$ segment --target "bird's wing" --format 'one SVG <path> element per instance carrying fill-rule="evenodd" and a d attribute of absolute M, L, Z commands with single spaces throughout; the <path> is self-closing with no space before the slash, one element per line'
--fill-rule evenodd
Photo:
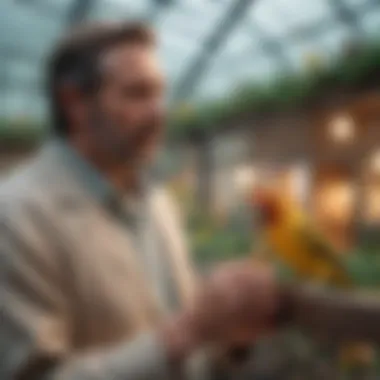
<path fill-rule="evenodd" d="M 307 224 L 303 223 L 297 227 L 297 232 L 305 245 L 318 261 L 319 260 L 329 262 L 337 268 L 344 269 L 343 264 L 339 257 L 339 253 L 328 240 L 328 239 Z"/>
<path fill-rule="evenodd" d="M 300 225 L 299 230 L 299 235 L 306 247 L 308 247 L 308 251 L 313 255 L 316 260 L 320 262 L 327 271 L 325 279 L 331 284 L 343 288 L 351 288 L 353 284 L 352 279 L 343 262 L 339 257 L 339 253 L 325 237 L 305 224 L 306 225 Z"/>

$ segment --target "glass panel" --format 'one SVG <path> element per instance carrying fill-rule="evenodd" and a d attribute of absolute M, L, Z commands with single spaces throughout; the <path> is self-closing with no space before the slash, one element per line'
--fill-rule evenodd
<path fill-rule="evenodd" d="M 8 67 L 7 74 L 12 80 L 16 80 L 20 82 L 29 82 L 32 78 L 35 82 L 39 82 L 39 78 L 37 78 L 37 74 L 40 70 L 39 65 L 37 65 L 25 60 L 15 60 L 9 63 Z"/>
<path fill-rule="evenodd" d="M 223 48 L 223 52 L 227 55 L 240 55 L 249 53 L 254 50 L 259 46 L 260 40 L 260 35 L 252 29 L 250 29 L 248 25 L 244 25 L 234 30 L 229 37 L 225 43 Z"/>
<path fill-rule="evenodd" d="M 380 33 L 380 6 L 377 10 L 373 10 L 373 11 L 363 16 L 361 20 L 361 24 L 366 33 L 370 36 L 375 36 L 379 37 Z"/>
<path fill-rule="evenodd" d="M 239 83 L 250 80 L 254 81 L 270 79 L 277 72 L 283 69 L 281 58 L 263 49 L 266 34 L 275 42 L 283 43 L 283 53 L 297 69 L 302 69 L 319 61 L 328 61 L 338 53 L 349 36 L 349 30 L 336 21 L 328 0 L 309 1 L 303 0 L 258 0 L 252 2 L 252 7 L 226 40 L 205 74 L 196 95 L 202 98 L 212 96 L 222 96 L 229 93 Z M 43 110 L 42 102 L 35 106 L 29 106 L 26 100 L 31 98 L 30 93 L 37 93 L 42 71 L 41 58 L 45 56 L 65 28 L 65 16 L 69 6 L 76 0 L 36 0 L 36 5 L 16 3 L 12 0 L 0 0 L 0 56 L 7 58 L 11 68 L 7 69 L 7 77 L 1 79 L 2 72 L 0 67 L 0 96 L 7 96 L 7 110 L 24 110 Z M 205 40 L 219 22 L 232 2 L 237 0 L 175 0 L 173 5 L 169 6 L 158 20 L 159 55 L 168 78 L 171 89 L 183 75 L 189 64 L 200 51 Z M 149 13 L 154 0 L 96 0 L 90 16 L 94 19 L 122 20 L 128 18 L 138 18 Z M 362 17 L 363 27 L 369 35 L 380 34 L 380 7 Z M 344 0 L 352 9 L 361 8 L 373 0 Z M 305 34 L 301 31 L 296 40 L 286 36 L 297 30 L 306 29 L 314 31 Z M 49 12 L 42 11 L 45 7 L 56 12 L 49 13 L 55 17 L 48 17 Z M 17 98 L 9 105 L 9 98 L 13 96 Z M 14 83 L 5 85 L 7 78 Z M 323 27 L 312 29 L 316 24 Z"/>
<path fill-rule="evenodd" d="M 266 30 L 270 34 L 278 37 L 297 27 L 314 23 L 327 18 L 332 18 L 331 10 L 328 5 L 327 0 L 312 1 L 296 0 L 268 0 L 266 1 L 260 1 L 253 5 L 250 14 L 251 18 L 257 22 L 259 26 Z"/>
<path fill-rule="evenodd" d="M 97 20 L 116 20 L 133 19 L 145 16 L 146 13 L 151 5 L 151 2 L 148 0 L 141 0 L 137 1 L 129 0 L 103 0 L 99 1 L 95 1 L 94 6 L 90 14 L 90 18 Z"/>
<path fill-rule="evenodd" d="M 215 8 L 214 12 L 210 11 L 209 8 L 201 12 L 196 8 L 192 7 L 190 12 L 188 11 L 184 12 L 184 4 L 178 4 L 180 5 L 170 7 L 169 9 L 165 11 L 165 16 L 159 26 L 177 34 L 178 33 L 191 37 L 195 41 L 199 43 L 201 41 L 212 31 L 218 21 L 219 21 L 223 14 L 223 7 Z"/>
<path fill-rule="evenodd" d="M 265 81 L 271 78 L 276 71 L 276 65 L 274 61 L 262 55 L 262 57 L 252 58 L 236 64 L 234 66 L 230 64 L 226 65 L 224 61 L 220 61 L 216 59 L 214 64 L 209 69 L 206 77 L 199 88 L 198 93 L 201 97 L 222 96 L 227 95 L 241 85 L 251 82 L 253 83 Z M 231 70 L 231 67 L 237 67 L 237 70 Z"/>
<path fill-rule="evenodd" d="M 44 4 L 45 4 L 51 8 L 56 9 L 61 12 L 63 13 L 67 11 L 73 4 L 73 3 L 78 0 L 37 0 L 40 4 L 41 2 L 40 8 L 42 8 Z"/>
<path fill-rule="evenodd" d="M 274 60 L 270 59 L 263 55 L 260 57 L 253 57 L 239 68 L 234 74 L 234 82 L 236 82 L 236 85 L 245 84 L 250 83 L 248 82 L 256 83 L 269 80 L 276 72 L 277 66 Z"/>
<path fill-rule="evenodd" d="M 132 0 L 102 0 L 103 2 L 108 3 L 111 5 L 114 5 L 120 8 L 124 8 L 126 12 L 128 10 L 133 10 L 136 12 L 144 12 L 151 6 L 154 1 L 152 0 L 138 0 L 140 1 Z"/>
<path fill-rule="evenodd" d="M 8 118 L 15 120 L 21 120 L 25 118 L 41 119 L 46 116 L 46 107 L 45 102 L 42 97 L 38 94 L 24 91 L 19 89 L 10 89 L 6 94 L 6 114 Z"/>
<path fill-rule="evenodd" d="M 4 15 L 1 20 L 1 29 L 3 33 L 0 33 L 0 46 L 6 46 L 11 48 L 16 52 L 18 51 L 21 57 L 24 51 L 31 53 L 28 55 L 37 57 L 46 53 L 46 52 L 56 40 L 62 32 L 64 25 L 61 20 L 53 19 L 40 14 L 33 7 L 6 1 L 0 5 L 0 14 Z"/>

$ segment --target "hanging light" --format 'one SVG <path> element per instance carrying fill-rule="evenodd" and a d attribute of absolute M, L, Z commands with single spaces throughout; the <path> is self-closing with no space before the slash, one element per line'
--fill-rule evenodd
<path fill-rule="evenodd" d="M 333 118 L 328 125 L 329 129 L 328 128 L 329 135 L 331 139 L 337 142 L 347 142 L 352 141 L 355 135 L 355 124 L 353 118 L 349 115 L 340 115 Z"/>

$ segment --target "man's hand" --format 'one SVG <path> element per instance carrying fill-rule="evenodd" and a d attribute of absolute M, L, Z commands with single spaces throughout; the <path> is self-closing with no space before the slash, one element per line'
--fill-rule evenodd
<path fill-rule="evenodd" d="M 166 343 L 171 357 L 175 360 L 179 360 L 188 355 L 191 351 L 204 344 L 213 343 L 224 345 L 245 343 L 251 342 L 259 336 L 270 331 L 274 326 L 274 320 L 280 304 L 279 296 L 275 280 L 274 272 L 271 267 L 261 263 L 254 265 L 250 262 L 236 262 L 223 265 L 216 269 L 199 287 L 198 292 L 192 305 L 167 326 L 164 330 L 164 339 Z"/>

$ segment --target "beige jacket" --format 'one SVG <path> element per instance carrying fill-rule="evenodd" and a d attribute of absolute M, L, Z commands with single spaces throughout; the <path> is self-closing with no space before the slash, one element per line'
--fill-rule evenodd
<path fill-rule="evenodd" d="M 171 371 L 166 365 L 165 353 L 155 338 L 154 331 L 163 314 L 138 263 L 125 230 L 115 222 L 105 208 L 88 194 L 71 168 L 62 158 L 60 149 L 50 143 L 30 162 L 5 181 L 0 188 L 0 266 L 1 270 L 0 379 L 45 379 L 80 380 L 84 379 L 143 380 L 171 378 Z M 193 292 L 195 282 L 181 230 L 176 208 L 164 192 L 158 189 L 151 197 L 150 202 L 158 228 L 161 228 L 167 243 L 167 250 L 182 301 L 186 302 Z"/>

